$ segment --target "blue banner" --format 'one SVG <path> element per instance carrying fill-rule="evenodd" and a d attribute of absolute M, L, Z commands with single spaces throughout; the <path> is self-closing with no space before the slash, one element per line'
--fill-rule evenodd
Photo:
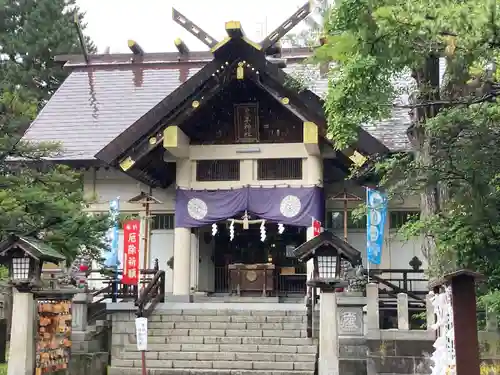
<path fill-rule="evenodd" d="M 387 212 L 387 195 L 376 190 L 367 188 L 367 256 L 368 262 L 378 265 L 381 263 L 382 248 L 384 240 L 384 230 Z"/>
<path fill-rule="evenodd" d="M 114 225 L 108 230 L 107 235 L 107 239 L 110 245 L 110 252 L 106 253 L 104 265 L 110 268 L 117 268 L 120 264 L 118 252 L 119 254 L 119 212 L 120 214 L 119 205 L 119 198 L 117 198 L 111 201 L 110 200 L 109 214 Z"/>

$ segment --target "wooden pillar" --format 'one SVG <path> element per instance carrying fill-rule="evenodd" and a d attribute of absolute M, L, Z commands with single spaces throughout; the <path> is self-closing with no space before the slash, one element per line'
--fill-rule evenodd
<path fill-rule="evenodd" d="M 455 339 L 456 365 L 457 375 L 480 375 L 480 361 L 478 335 L 476 321 L 476 307 L 475 278 L 474 274 L 467 272 L 461 272 L 451 277 L 450 282 L 452 289 L 452 299 Z"/>

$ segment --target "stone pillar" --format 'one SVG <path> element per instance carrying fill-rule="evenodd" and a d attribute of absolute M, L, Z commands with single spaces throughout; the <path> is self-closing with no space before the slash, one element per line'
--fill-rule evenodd
<path fill-rule="evenodd" d="M 22 293 L 13 287 L 13 302 L 12 315 L 11 334 L 7 375 L 32 375 L 34 370 L 35 361 L 34 340 L 34 332 L 35 310 L 34 297 L 32 293 Z"/>
<path fill-rule="evenodd" d="M 312 275 L 314 267 L 313 259 L 311 259 L 306 263 L 307 277 L 307 281 L 311 280 L 313 275 Z M 312 226 L 308 227 L 307 226 L 306 237 L 306 241 L 308 241 L 312 239 L 313 237 L 313 230 Z"/>
<path fill-rule="evenodd" d="M 339 375 L 339 339 L 338 332 L 337 309 L 337 296 L 333 289 L 321 290 L 320 299 L 320 329 L 319 350 L 318 371 L 318 375 Z"/>
<path fill-rule="evenodd" d="M 379 330 L 379 302 L 378 289 L 378 285 L 374 283 L 369 283 L 366 285 L 367 305 L 366 314 L 367 322 L 366 326 L 368 331 Z"/>
<path fill-rule="evenodd" d="M 405 293 L 398 293 L 397 296 L 397 309 L 398 329 L 401 330 L 409 330 L 409 318 L 408 299 L 408 295 Z"/>
<path fill-rule="evenodd" d="M 191 269 L 191 230 L 188 228 L 174 228 L 174 258 L 173 281 L 173 295 L 187 296 L 190 295 L 190 285 L 191 277 L 190 273 Z"/>
<path fill-rule="evenodd" d="M 317 185 L 322 184 L 323 178 L 323 160 L 319 155 L 317 132 L 317 126 L 312 123 L 308 123 L 304 125 L 304 128 L 311 127 L 316 129 L 316 135 L 308 141 L 312 142 L 306 145 L 306 149 L 309 149 L 307 159 L 304 160 L 305 179 L 305 183 L 309 185 Z M 306 265 L 307 269 L 307 280 L 311 280 L 313 269 L 313 261 L 309 260 Z M 309 226 L 306 233 L 306 240 L 308 241 L 313 238 L 313 228 Z M 321 221 L 325 220 L 323 218 L 314 218 Z M 322 221 L 322 227 L 326 224 Z M 322 205 L 326 205 L 324 201 Z M 311 226 L 312 224 L 312 217 L 311 219 Z"/>
<path fill-rule="evenodd" d="M 72 304 L 72 331 L 86 331 L 87 327 L 88 319 L 88 311 L 89 295 L 85 293 L 78 293 L 73 297 Z"/>
<path fill-rule="evenodd" d="M 434 307 L 432 303 L 433 294 L 429 293 L 426 296 L 426 322 L 427 330 L 429 331 L 433 331 L 432 327 L 435 323 L 435 314 Z"/>

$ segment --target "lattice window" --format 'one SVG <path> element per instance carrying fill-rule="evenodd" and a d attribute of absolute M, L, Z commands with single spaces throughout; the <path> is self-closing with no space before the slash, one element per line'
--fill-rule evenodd
<path fill-rule="evenodd" d="M 262 159 L 258 160 L 258 180 L 298 180 L 302 179 L 302 159 L 298 158 L 291 159 Z"/>
<path fill-rule="evenodd" d="M 340 230 L 344 228 L 344 211 L 340 210 L 336 210 L 334 211 L 328 211 L 326 218 L 326 228 L 336 230 Z M 367 226 L 366 220 L 366 216 L 360 217 L 354 217 L 352 211 L 347 211 L 347 229 L 362 229 L 366 230 Z"/>
<path fill-rule="evenodd" d="M 240 160 L 201 160 L 197 161 L 196 168 L 196 181 L 240 181 Z"/>
<path fill-rule="evenodd" d="M 391 211 L 390 214 L 390 228 L 393 229 L 398 229 L 416 217 L 417 219 L 420 214 L 420 211 L 412 210 L 410 211 Z"/>
<path fill-rule="evenodd" d="M 162 213 L 160 214 L 153 214 L 152 220 L 151 223 L 151 229 L 154 230 L 169 230 L 174 229 L 174 219 L 175 217 L 173 213 Z"/>

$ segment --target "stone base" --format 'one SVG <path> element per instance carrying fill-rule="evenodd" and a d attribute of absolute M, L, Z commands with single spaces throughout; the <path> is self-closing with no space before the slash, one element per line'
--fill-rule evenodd
<path fill-rule="evenodd" d="M 148 368 L 148 374 L 151 375 L 311 375 L 311 371 L 279 370 L 224 370 L 216 369 L 185 369 L 181 368 L 161 369 Z M 108 375 L 141 375 L 142 373 L 140 368 L 131 368 L 109 367 L 108 370 Z"/>
<path fill-rule="evenodd" d="M 167 294 L 165 297 L 165 302 L 170 302 L 185 303 L 189 303 L 193 302 L 193 296 L 191 295 L 181 295 Z"/>
<path fill-rule="evenodd" d="M 107 375 L 107 368 L 109 353 L 105 352 L 98 353 L 84 354 L 72 353 L 69 365 L 69 374 L 74 375 Z"/>

